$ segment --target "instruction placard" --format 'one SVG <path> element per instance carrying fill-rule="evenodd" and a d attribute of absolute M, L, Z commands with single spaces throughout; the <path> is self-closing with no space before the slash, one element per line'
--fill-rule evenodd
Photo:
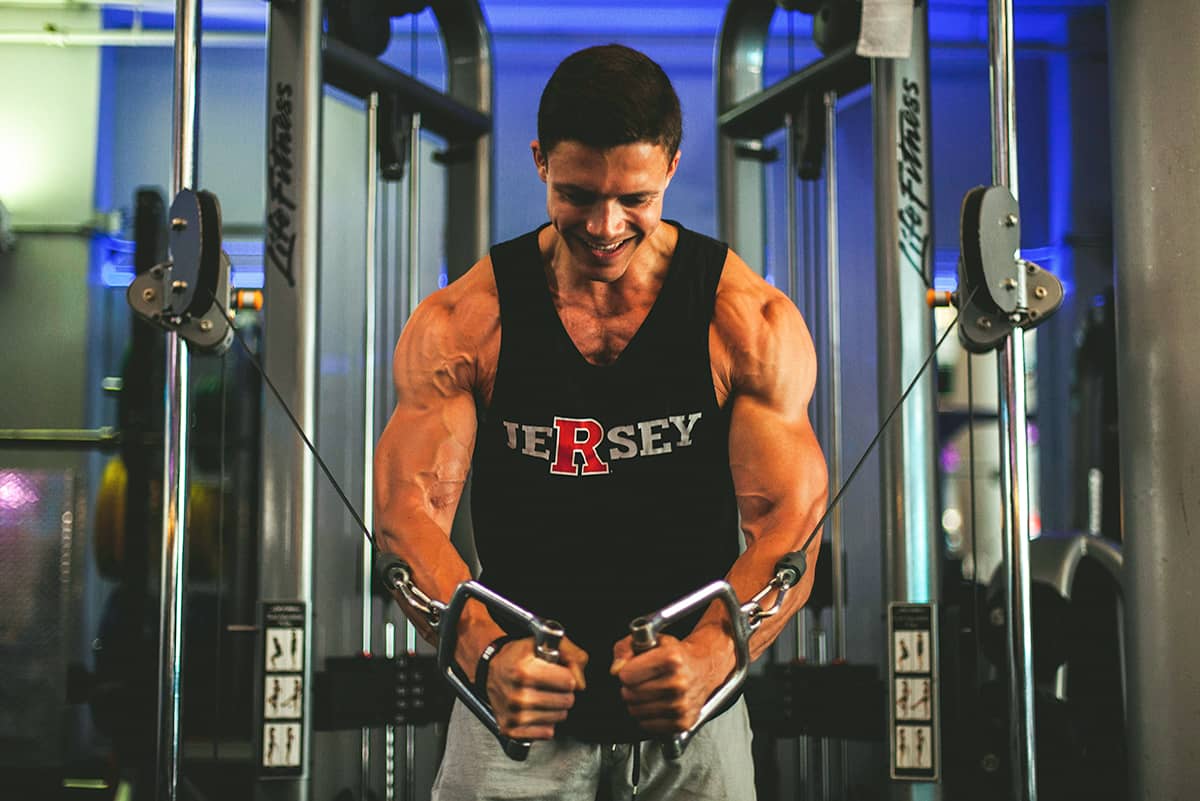
<path fill-rule="evenodd" d="M 299 602 L 264 602 L 261 606 L 260 629 L 263 633 L 262 701 L 258 713 L 261 739 L 259 775 L 265 778 L 286 778 L 301 777 L 304 772 L 304 748 L 303 738 L 305 711 L 304 698 L 305 670 L 306 604 Z"/>
<path fill-rule="evenodd" d="M 937 610 L 936 604 L 891 603 L 889 607 L 889 672 L 891 775 L 892 779 L 935 783 L 940 777 L 940 752 L 938 696 Z"/>

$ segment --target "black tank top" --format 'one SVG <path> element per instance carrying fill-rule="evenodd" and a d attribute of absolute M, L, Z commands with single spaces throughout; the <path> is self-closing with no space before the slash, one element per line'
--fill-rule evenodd
<path fill-rule="evenodd" d="M 633 742 L 645 736 L 626 712 L 616 680 L 609 676 L 613 645 L 628 633 L 628 623 L 726 574 L 738 554 L 736 508 L 728 454 L 728 414 L 717 404 L 709 358 L 709 327 L 728 246 L 678 227 L 678 242 L 660 293 L 643 323 L 614 364 L 599 367 L 584 360 L 560 321 L 548 288 L 535 231 L 491 249 L 499 300 L 502 339 L 491 406 L 481 410 L 473 463 L 472 514 L 483 583 L 536 614 L 563 623 L 568 637 L 588 652 L 587 685 L 559 732 L 592 742 Z M 669 633 L 684 636 L 694 626 L 695 618 Z"/>

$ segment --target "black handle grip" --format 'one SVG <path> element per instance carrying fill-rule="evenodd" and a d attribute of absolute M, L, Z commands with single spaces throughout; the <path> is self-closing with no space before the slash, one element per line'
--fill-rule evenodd
<path fill-rule="evenodd" d="M 385 589 L 389 591 L 398 591 L 402 585 L 408 583 L 411 579 L 412 574 L 411 567 L 402 559 L 394 554 L 380 553 L 377 559 L 377 573 Z"/>
<path fill-rule="evenodd" d="M 797 584 L 807 571 L 807 557 L 805 552 L 801 550 L 787 554 L 778 561 L 775 567 L 775 573 L 780 579 L 784 586 L 789 588 Z"/>

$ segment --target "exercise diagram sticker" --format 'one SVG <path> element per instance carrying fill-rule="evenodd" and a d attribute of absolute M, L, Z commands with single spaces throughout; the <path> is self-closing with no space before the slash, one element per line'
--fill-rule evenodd
<path fill-rule="evenodd" d="M 306 669 L 306 638 L 307 606 L 297 602 L 269 602 L 262 605 L 261 622 L 262 640 L 261 701 L 258 706 L 260 749 L 259 775 L 265 778 L 291 778 L 303 776 L 304 752 Z"/>
<path fill-rule="evenodd" d="M 297 671 L 302 669 L 303 642 L 304 634 L 303 629 L 268 628 L 266 638 L 267 643 L 266 666 L 266 671 Z"/>
<path fill-rule="evenodd" d="M 929 633 L 924 631 L 896 631 L 894 635 L 895 673 L 926 673 L 930 671 L 930 640 Z"/>
<path fill-rule="evenodd" d="M 891 763 L 891 777 L 895 780 L 923 782 L 937 782 L 940 774 L 940 751 L 938 693 L 937 610 L 934 604 L 892 603 L 889 607 L 889 672 Z"/>
<path fill-rule="evenodd" d="M 932 681 L 928 678 L 906 678 L 895 678 L 895 718 L 900 721 L 919 720 L 930 720 L 932 705 Z"/>
<path fill-rule="evenodd" d="M 303 675 L 276 675 L 267 677 L 268 692 L 265 697 L 264 719 L 299 718 L 302 710 L 303 688 Z"/>
<path fill-rule="evenodd" d="M 301 764 L 300 737 L 301 733 L 299 723 L 267 724 L 264 739 L 262 761 L 263 767 L 272 768 L 298 768 Z"/>

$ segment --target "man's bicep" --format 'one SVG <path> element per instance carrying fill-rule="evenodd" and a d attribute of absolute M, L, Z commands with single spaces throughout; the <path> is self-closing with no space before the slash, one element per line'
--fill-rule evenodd
<path fill-rule="evenodd" d="M 435 407 L 398 405 L 380 441 L 375 464 L 377 508 L 386 519 L 393 515 L 426 514 L 448 533 L 469 472 L 476 425 L 474 404 L 470 395 L 443 398 Z"/>
<path fill-rule="evenodd" d="M 742 397 L 735 401 L 730 434 L 730 464 L 742 524 L 749 542 L 770 531 L 784 529 L 802 540 L 815 520 L 813 514 L 825 497 L 827 480 L 824 458 L 807 416 L 789 416 L 752 398 Z"/>
<path fill-rule="evenodd" d="M 468 356 L 455 352 L 452 339 L 443 331 L 427 331 L 428 321 L 413 319 L 420 327 L 407 331 L 398 345 L 394 363 L 397 405 L 380 441 L 376 456 L 376 502 L 385 523 L 399 516 L 426 514 L 448 533 L 470 466 L 476 430 L 476 410 Z"/>
<path fill-rule="evenodd" d="M 808 331 L 793 307 L 782 310 L 756 341 L 759 352 L 753 372 L 741 374 L 732 399 L 730 438 L 730 464 L 744 529 L 749 540 L 779 528 L 795 536 L 798 544 L 814 524 L 826 494 L 827 476 L 823 455 L 809 420 L 808 409 L 815 380 L 815 357 Z"/>

